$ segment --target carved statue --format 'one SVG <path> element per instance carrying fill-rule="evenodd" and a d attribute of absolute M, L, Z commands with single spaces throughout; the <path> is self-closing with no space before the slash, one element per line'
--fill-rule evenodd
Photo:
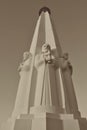
<path fill-rule="evenodd" d="M 27 52 L 24 52 L 23 55 L 23 60 L 21 64 L 19 65 L 18 69 L 19 73 L 21 70 L 28 70 L 30 66 L 31 61 L 31 57 L 32 57 L 31 53 Z"/>
<path fill-rule="evenodd" d="M 23 55 L 23 61 L 27 60 L 31 54 L 28 52 L 24 52 Z"/>
<path fill-rule="evenodd" d="M 47 62 L 45 63 L 50 63 L 48 64 L 52 63 L 52 57 L 51 52 L 51 48 L 49 44 L 43 44 L 42 49 L 43 56 L 45 61 Z"/>
<path fill-rule="evenodd" d="M 72 75 L 73 69 L 71 64 L 68 59 L 69 55 L 68 57 L 68 53 L 64 53 L 63 56 L 60 57 L 61 61 L 61 66 L 63 70 L 66 70 L 68 68 L 70 72 L 71 76 Z"/>
<path fill-rule="evenodd" d="M 46 63 L 54 65 L 56 67 L 60 66 L 58 64 L 57 58 L 52 54 L 52 52 L 51 48 L 49 44 L 45 43 L 46 44 L 43 44 L 42 48 L 42 52 L 44 59 Z"/>
<path fill-rule="evenodd" d="M 40 65 L 45 64 L 49 64 L 56 68 L 60 67 L 59 66 L 58 59 L 57 58 L 53 53 L 49 44 L 45 43 L 46 44 L 43 44 L 42 48 L 42 52 L 36 55 L 35 60 L 35 65 L 37 69 Z"/>

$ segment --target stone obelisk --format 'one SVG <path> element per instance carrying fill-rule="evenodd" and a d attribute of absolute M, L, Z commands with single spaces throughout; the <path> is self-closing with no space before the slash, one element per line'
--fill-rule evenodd
<path fill-rule="evenodd" d="M 5 130 L 59 130 L 87 130 L 87 122 L 85 118 L 82 118 L 79 111 L 73 84 L 72 79 L 72 77 L 73 69 L 68 57 L 68 53 L 63 53 L 57 37 L 56 33 L 51 16 L 51 12 L 49 8 L 45 7 L 42 7 L 39 12 L 39 16 L 35 30 L 31 45 L 30 50 L 26 52 L 24 52 L 23 56 L 23 60 L 18 69 L 20 76 L 20 78 L 18 90 L 14 107 L 11 118 L 9 119 L 8 128 Z"/>

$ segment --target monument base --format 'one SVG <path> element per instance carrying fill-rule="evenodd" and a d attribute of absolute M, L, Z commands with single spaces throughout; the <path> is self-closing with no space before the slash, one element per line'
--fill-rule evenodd
<path fill-rule="evenodd" d="M 58 114 L 48 113 L 42 113 L 38 114 L 34 114 L 26 115 L 22 115 L 19 117 L 21 118 L 16 120 L 14 130 L 87 130 L 87 120 L 85 118 L 81 118 L 75 119 L 74 118 L 72 114 L 60 114 L 56 115 Z"/>

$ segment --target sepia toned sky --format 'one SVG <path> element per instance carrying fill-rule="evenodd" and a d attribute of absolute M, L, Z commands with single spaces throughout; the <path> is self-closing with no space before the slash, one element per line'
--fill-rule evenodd
<path fill-rule="evenodd" d="M 18 87 L 19 77 L 19 75 L 17 71 L 18 66 L 22 59 L 22 55 L 24 51 L 29 50 L 29 46 L 30 46 L 33 35 L 34 30 L 38 17 L 38 13 L 39 9 L 43 6 L 47 6 L 51 9 L 52 15 L 53 18 L 60 43 L 64 52 L 68 52 L 69 53 L 69 57 L 74 69 L 73 76 L 73 80 L 79 107 L 80 110 L 83 116 L 87 117 L 87 64 L 87 1 L 85 0 L 30 0 L 14 0 L 16 1 L 8 0 L 0 0 L 0 124 L 6 120 L 10 116 L 13 109 L 17 91 Z"/>

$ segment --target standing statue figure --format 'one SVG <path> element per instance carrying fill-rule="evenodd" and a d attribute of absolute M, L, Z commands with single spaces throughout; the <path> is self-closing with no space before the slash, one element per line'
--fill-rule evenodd
<path fill-rule="evenodd" d="M 63 89 L 64 87 L 65 100 L 66 112 L 69 113 L 73 113 L 78 116 L 80 115 L 79 110 L 78 112 L 78 107 L 75 94 L 74 88 L 72 80 L 72 76 L 71 78 L 73 71 L 73 69 L 71 64 L 69 60 L 68 59 L 68 53 L 64 53 L 60 58 L 60 67 L 62 71 L 62 78 L 63 80 L 62 81 L 64 82 L 63 86 L 64 84 Z"/>
<path fill-rule="evenodd" d="M 27 52 L 24 52 L 23 55 L 23 60 L 21 64 L 19 65 L 18 69 L 20 76 L 19 87 L 17 95 L 17 99 L 16 97 L 17 101 L 16 99 L 14 109 L 12 115 L 14 117 L 15 117 L 19 118 L 21 113 L 24 114 L 26 114 L 28 109 L 28 104 L 27 106 L 28 102 L 28 98 L 27 94 L 28 96 L 27 92 L 28 94 L 28 89 L 31 89 L 28 87 L 29 77 L 30 69 L 32 57 L 31 53 Z M 25 92 L 25 95 L 22 94 Z"/>
<path fill-rule="evenodd" d="M 49 106 L 54 105 L 52 106 L 57 106 L 58 109 L 59 104 L 59 100 L 58 102 L 59 98 L 55 95 L 60 95 L 59 92 L 56 79 L 56 70 L 59 66 L 59 64 L 54 53 L 53 54 L 53 50 L 51 50 L 51 46 L 48 44 L 46 43 L 42 45 L 42 48 L 41 53 L 37 54 L 35 58 L 35 66 L 37 69 L 37 78 L 36 89 L 35 100 L 34 104 L 37 106 L 41 106 L 39 105 L 45 106 Z M 57 93 L 59 94 L 54 94 Z M 52 76 L 53 75 L 55 76 Z"/>

